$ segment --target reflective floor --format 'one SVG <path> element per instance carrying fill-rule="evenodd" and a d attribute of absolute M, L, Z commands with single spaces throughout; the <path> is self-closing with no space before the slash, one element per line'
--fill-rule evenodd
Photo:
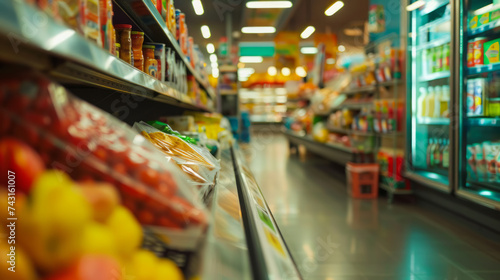
<path fill-rule="evenodd" d="M 306 280 L 350 280 L 367 279 L 464 280 L 471 279 L 500 280 L 500 245 L 477 234 L 465 226 L 450 220 L 441 214 L 410 202 L 397 201 L 391 206 L 384 197 L 377 200 L 353 200 L 346 195 L 344 174 L 334 164 L 315 156 L 308 154 L 305 160 L 294 154 L 289 155 L 288 141 L 280 134 L 257 133 L 246 148 L 247 158 L 301 273 Z"/>

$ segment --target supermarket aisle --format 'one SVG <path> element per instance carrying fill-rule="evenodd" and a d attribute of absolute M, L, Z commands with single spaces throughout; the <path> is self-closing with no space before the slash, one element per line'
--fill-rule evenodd
<path fill-rule="evenodd" d="M 416 206 L 402 203 L 390 207 L 384 198 L 373 201 L 350 200 L 345 193 L 345 179 L 342 173 L 333 169 L 335 165 L 318 157 L 310 156 L 303 162 L 295 155 L 288 155 L 288 142 L 281 134 L 262 134 L 253 136 L 252 142 L 246 149 L 249 162 L 285 239 L 300 270 L 305 279 L 320 280 L 397 279 L 434 280 L 500 279 L 500 244 L 489 242 L 471 232 L 464 227 L 448 221 L 443 217 Z"/>

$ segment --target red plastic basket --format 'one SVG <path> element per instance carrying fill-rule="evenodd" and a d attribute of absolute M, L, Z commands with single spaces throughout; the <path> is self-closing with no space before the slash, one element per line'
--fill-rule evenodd
<path fill-rule="evenodd" d="M 370 199 L 376 199 L 378 196 L 379 168 L 379 164 L 367 164 L 347 163 L 346 168 L 346 172 L 348 192 L 353 198 Z"/>

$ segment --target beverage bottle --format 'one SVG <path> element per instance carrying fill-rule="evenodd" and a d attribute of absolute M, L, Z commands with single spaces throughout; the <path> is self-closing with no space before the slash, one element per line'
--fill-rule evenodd
<path fill-rule="evenodd" d="M 434 167 L 440 167 L 441 163 L 441 151 L 442 139 L 440 139 L 435 141 L 434 154 L 434 158 L 433 156 L 434 162 Z"/>
<path fill-rule="evenodd" d="M 426 159 L 427 167 L 432 167 L 434 162 L 434 158 L 433 160 L 434 155 L 433 146 L 434 148 L 434 143 L 433 139 L 429 139 L 429 145 L 427 146 Z"/>
<path fill-rule="evenodd" d="M 419 90 L 420 92 L 420 96 L 418 97 L 417 104 L 417 115 L 419 118 L 426 117 L 428 116 L 427 111 L 427 92 L 426 88 L 422 87 L 421 86 Z"/>
<path fill-rule="evenodd" d="M 444 69 L 442 69 L 443 63 L 443 51 L 442 46 L 438 46 L 437 48 L 436 46 L 436 67 L 435 72 L 440 72 Z"/>
<path fill-rule="evenodd" d="M 447 71 L 450 70 L 450 48 L 449 43 L 448 43 L 443 46 L 443 71 Z"/>
<path fill-rule="evenodd" d="M 434 117 L 435 105 L 435 97 L 434 88 L 430 86 L 429 86 L 427 90 L 428 91 L 427 100 L 427 111 L 428 117 Z"/>
<path fill-rule="evenodd" d="M 428 49 L 424 49 L 422 52 L 422 58 L 421 56 L 422 62 L 422 73 L 424 76 L 430 74 L 429 69 L 429 51 Z"/>
<path fill-rule="evenodd" d="M 430 55 L 431 59 L 430 60 L 430 64 L 429 69 L 430 67 L 430 73 L 432 73 L 436 72 L 437 66 L 436 54 L 437 50 L 436 48 L 431 48 L 430 51 Z"/>
<path fill-rule="evenodd" d="M 450 93 L 450 89 L 448 85 L 444 85 L 443 87 L 442 85 L 442 92 L 440 108 L 440 117 L 448 117 L 449 115 L 449 111 Z"/>
<path fill-rule="evenodd" d="M 448 139 L 442 153 L 443 156 L 442 163 L 443 168 L 446 168 L 446 170 L 449 166 L 449 141 Z"/>
<path fill-rule="evenodd" d="M 442 87 L 440 86 L 436 86 L 434 89 L 434 93 L 435 97 L 434 102 L 435 100 L 434 111 L 432 117 L 437 118 L 439 118 L 441 115 L 441 107 L 442 91 Z"/>

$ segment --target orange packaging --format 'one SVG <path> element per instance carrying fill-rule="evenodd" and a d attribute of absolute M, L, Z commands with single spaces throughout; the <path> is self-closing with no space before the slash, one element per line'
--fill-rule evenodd
<path fill-rule="evenodd" d="M 475 66 L 474 61 L 474 41 L 470 41 L 468 42 L 467 55 L 467 66 L 469 67 L 473 67 Z"/>
<path fill-rule="evenodd" d="M 111 52 L 115 47 L 113 40 L 114 35 L 112 29 L 113 29 L 112 20 L 112 15 L 113 11 L 112 4 L 112 0 L 99 0 L 100 17 L 99 22 L 100 20 L 100 27 L 101 39 L 103 46 L 103 48 Z"/>
<path fill-rule="evenodd" d="M 179 32 L 179 43 L 182 51 L 186 56 L 187 54 L 187 28 L 185 22 L 185 14 L 183 13 L 181 13 L 179 23 L 180 23 Z"/>
<path fill-rule="evenodd" d="M 158 65 L 158 63 L 155 57 L 154 50 L 155 52 L 155 46 L 153 45 L 143 45 L 144 59 L 144 72 L 155 78 L 157 77 Z"/>
<path fill-rule="evenodd" d="M 142 49 L 144 40 L 144 32 L 134 31 L 132 31 L 131 37 L 132 43 L 132 47 L 134 62 L 134 67 L 142 71 L 144 71 L 144 58 Z"/>
<path fill-rule="evenodd" d="M 487 38 L 483 37 L 479 37 L 474 40 L 474 65 L 476 66 L 480 65 L 484 65 L 484 44 L 487 40 Z"/>

